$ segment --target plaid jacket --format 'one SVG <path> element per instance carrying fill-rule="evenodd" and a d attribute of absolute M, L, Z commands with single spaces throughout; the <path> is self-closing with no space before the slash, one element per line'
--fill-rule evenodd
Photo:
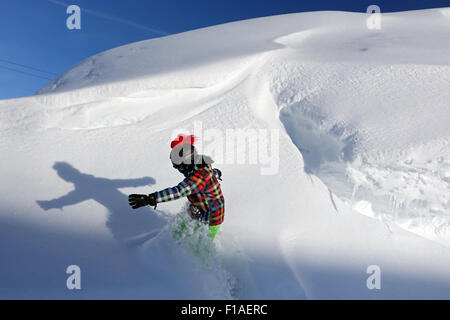
<path fill-rule="evenodd" d="M 182 197 L 187 197 L 191 204 L 198 208 L 201 212 L 207 216 L 210 226 L 222 224 L 224 217 L 224 200 L 220 186 L 214 170 L 210 165 L 202 167 L 198 167 L 180 183 L 174 187 L 165 189 L 156 193 L 156 199 L 157 203 L 165 202 L 178 199 Z"/>

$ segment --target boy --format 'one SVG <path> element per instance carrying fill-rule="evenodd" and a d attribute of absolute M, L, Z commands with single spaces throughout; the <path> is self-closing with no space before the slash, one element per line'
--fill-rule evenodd
<path fill-rule="evenodd" d="M 170 201 L 185 197 L 190 201 L 189 212 L 192 218 L 208 223 L 210 232 L 208 235 L 213 241 L 221 224 L 224 220 L 224 200 L 218 179 L 221 180 L 221 171 L 211 167 L 213 162 L 211 158 L 203 155 L 198 155 L 194 145 L 195 137 L 192 135 L 189 136 L 179 135 L 176 139 L 171 142 L 171 149 L 170 158 L 174 168 L 184 175 L 185 179 L 175 187 L 168 188 L 148 195 L 136 194 L 129 195 L 129 204 L 134 209 L 148 205 L 156 207 L 158 203 Z"/>

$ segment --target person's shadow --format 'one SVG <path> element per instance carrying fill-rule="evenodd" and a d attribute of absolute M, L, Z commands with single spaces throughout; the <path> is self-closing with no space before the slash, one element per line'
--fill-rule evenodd
<path fill-rule="evenodd" d="M 118 188 L 133 187 L 137 187 L 154 184 L 155 180 L 151 177 L 147 177 L 136 179 L 113 179 L 101 178 L 88 174 L 82 173 L 66 162 L 56 162 L 53 166 L 60 178 L 73 184 L 75 189 L 63 196 L 47 201 L 38 200 L 37 203 L 43 210 L 55 209 L 61 209 L 66 206 L 77 204 L 87 200 L 92 199 L 104 206 L 109 212 L 108 220 L 106 224 L 112 233 L 114 238 L 129 245 L 138 245 L 156 236 L 161 229 L 166 223 L 166 218 L 149 207 L 143 208 L 136 210 L 131 209 L 128 204 L 128 197 L 119 191 Z"/>

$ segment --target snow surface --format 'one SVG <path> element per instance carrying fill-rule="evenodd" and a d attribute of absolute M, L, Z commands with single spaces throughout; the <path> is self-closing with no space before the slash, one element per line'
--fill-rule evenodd
<path fill-rule="evenodd" d="M 0 298 L 88 298 L 199 299 L 430 298 L 450 298 L 450 89 L 450 27 L 449 8 L 382 14 L 381 30 L 368 30 L 365 14 L 338 12 L 301 13 L 242 21 L 127 45 L 93 56 L 64 73 L 31 97 L 0 101 L 0 198 Z M 190 252 L 190 239 L 177 244 L 171 233 L 183 211 L 184 200 L 134 211 L 127 206 L 128 193 L 149 193 L 178 183 L 181 178 L 168 161 L 169 141 L 180 128 L 192 129 L 198 122 L 206 129 L 279 129 L 279 170 L 274 175 L 263 175 L 258 164 L 217 164 L 225 176 L 222 185 L 226 201 L 226 218 L 206 263 Z M 66 267 L 75 264 L 82 269 L 82 290 L 66 289 Z M 381 267 L 381 290 L 367 290 L 368 266 Z"/>

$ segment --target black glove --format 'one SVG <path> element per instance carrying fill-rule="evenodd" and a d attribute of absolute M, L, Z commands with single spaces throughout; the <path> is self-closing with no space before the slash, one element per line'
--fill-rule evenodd
<path fill-rule="evenodd" d="M 148 205 L 153 206 L 156 208 L 157 203 L 156 200 L 156 195 L 153 193 L 149 195 L 139 194 L 133 194 L 128 196 L 129 205 L 134 209 L 135 209 Z"/>

